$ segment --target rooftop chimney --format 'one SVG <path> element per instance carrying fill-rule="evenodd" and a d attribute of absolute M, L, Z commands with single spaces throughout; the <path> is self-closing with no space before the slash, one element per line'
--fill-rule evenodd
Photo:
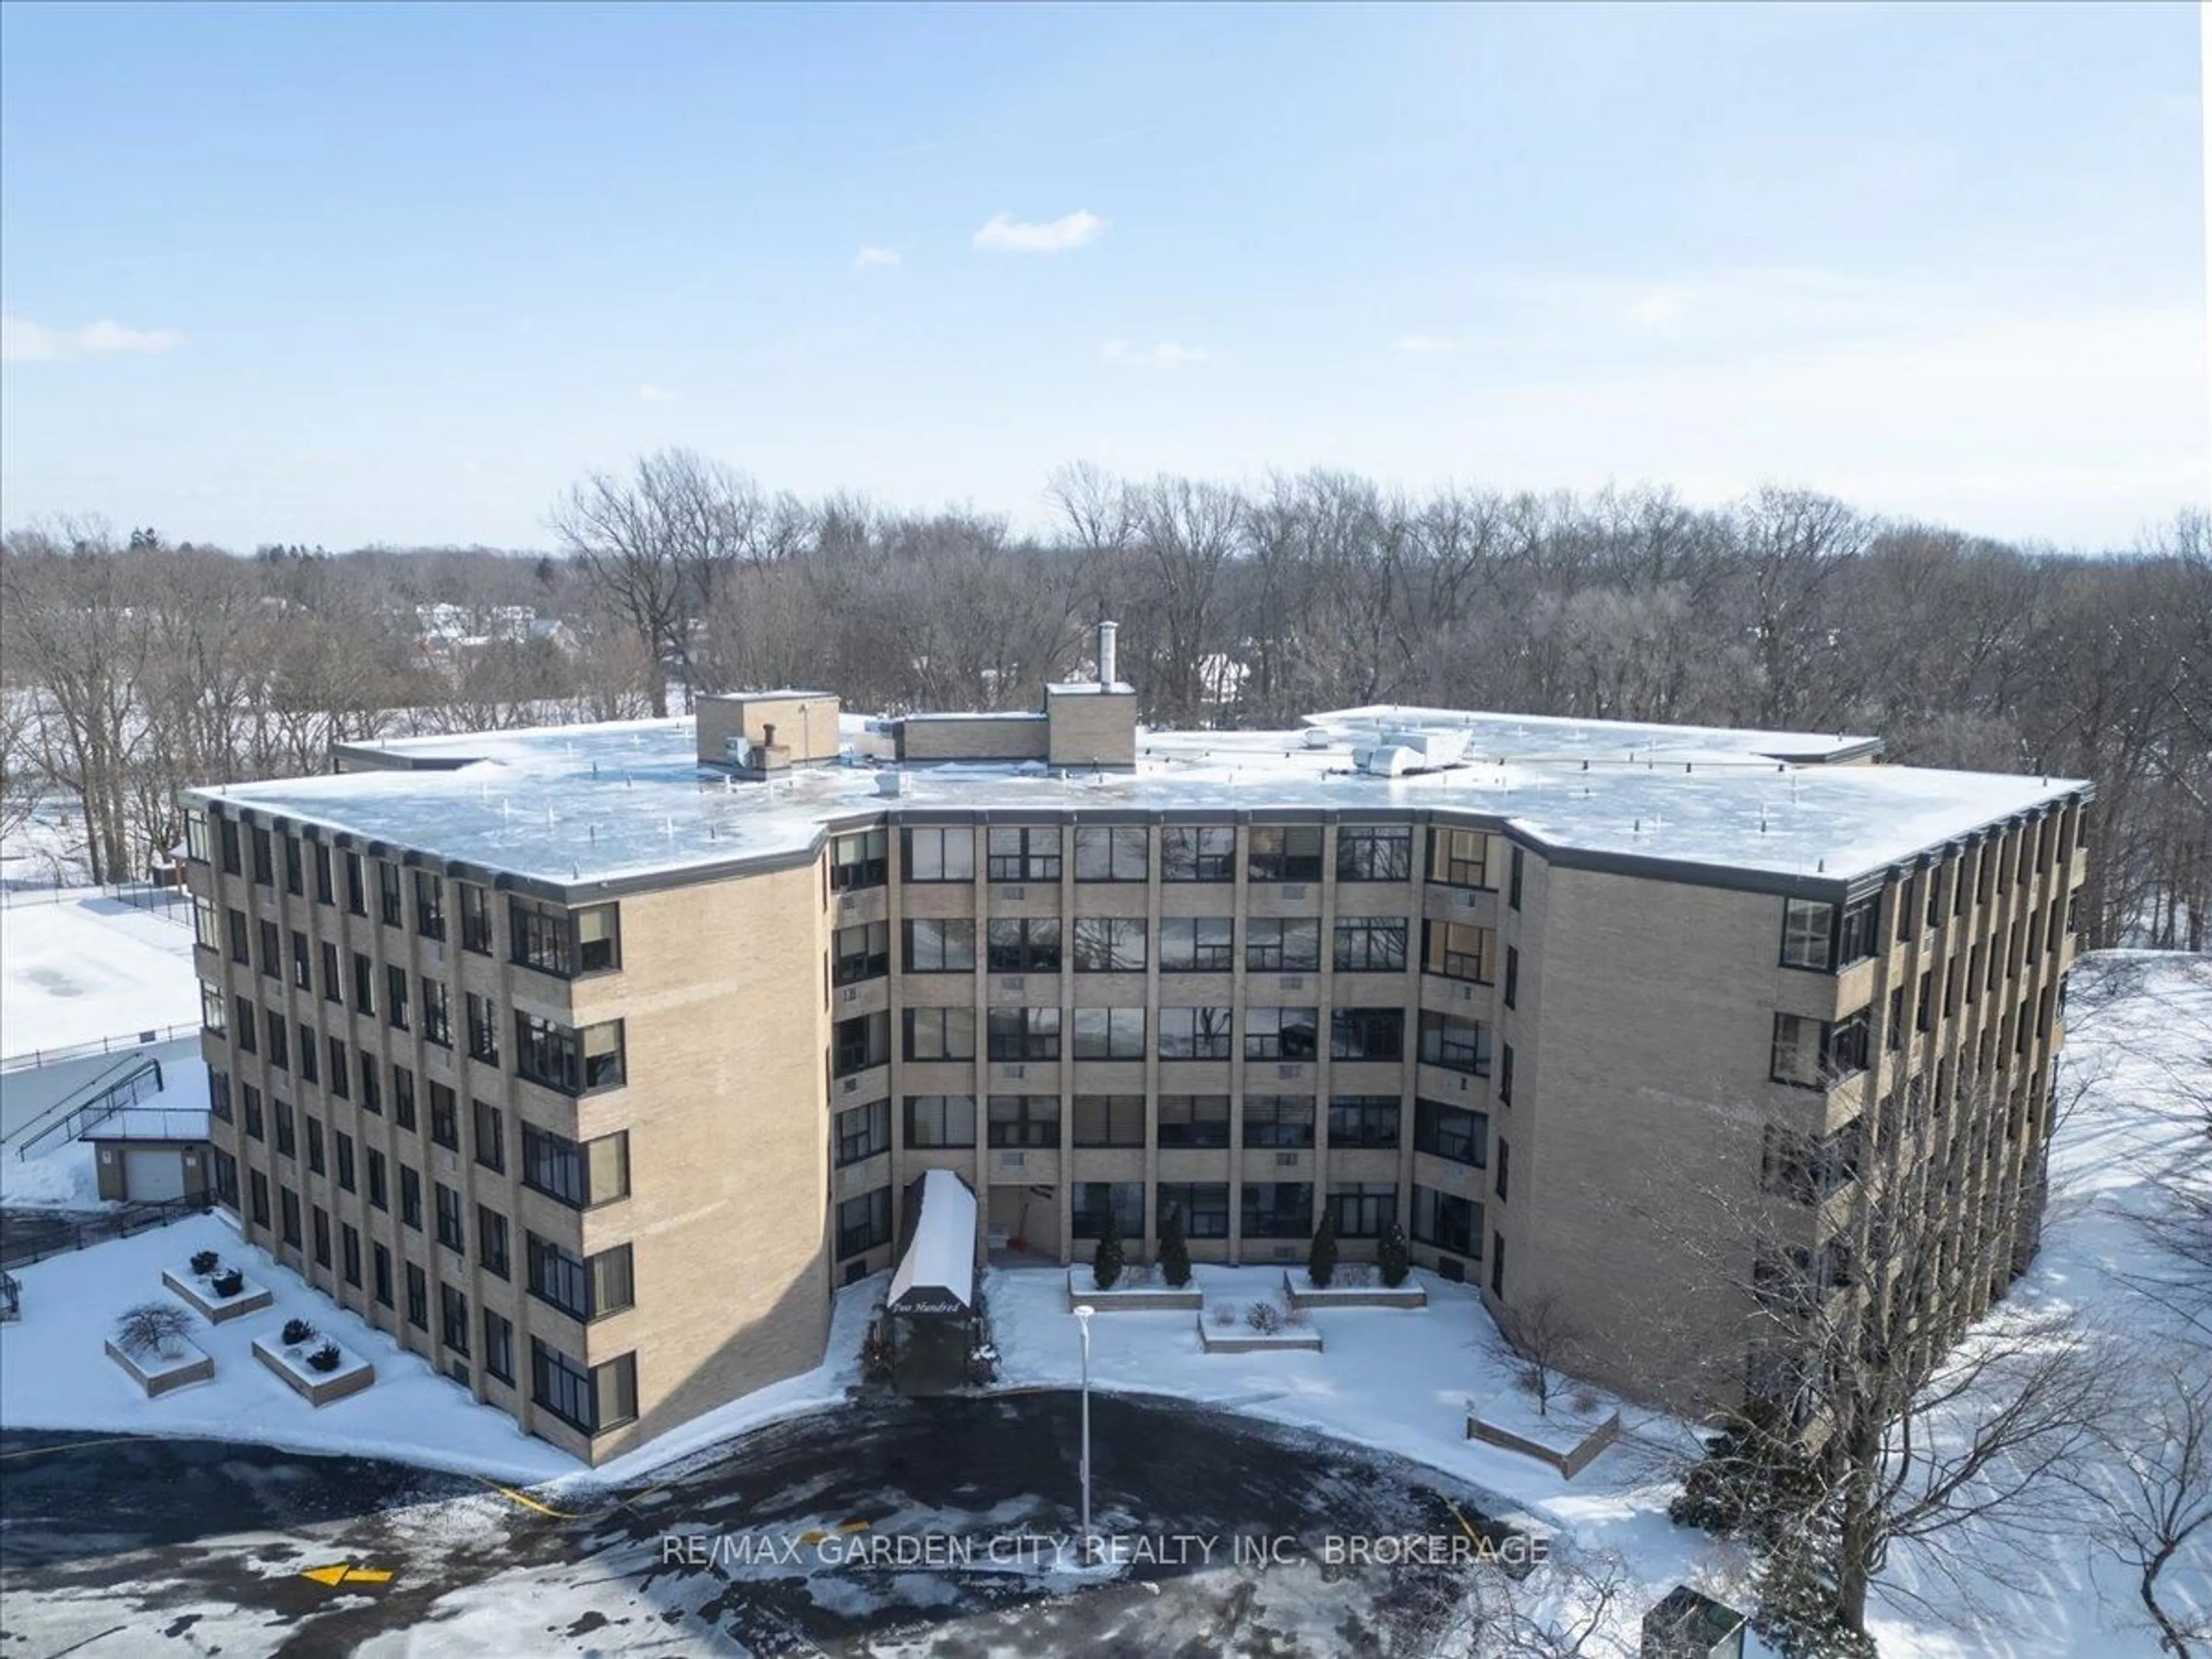
<path fill-rule="evenodd" d="M 1102 688 L 1111 690 L 1116 683 L 1116 642 L 1117 623 L 1110 620 L 1099 623 L 1097 631 L 1097 661 L 1099 678 Z"/>

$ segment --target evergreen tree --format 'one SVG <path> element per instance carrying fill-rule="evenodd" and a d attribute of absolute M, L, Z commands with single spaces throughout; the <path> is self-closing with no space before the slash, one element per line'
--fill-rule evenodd
<path fill-rule="evenodd" d="M 1111 1203 L 1107 1207 L 1093 1259 L 1094 1285 L 1101 1291 L 1111 1289 L 1121 1275 L 1124 1265 L 1122 1243 Z"/>
<path fill-rule="evenodd" d="M 1410 1258 L 1407 1238 L 1401 1228 L 1394 1221 L 1386 1230 L 1379 1248 L 1378 1262 L 1382 1281 L 1386 1287 L 1395 1288 L 1404 1283 L 1410 1272 Z"/>
<path fill-rule="evenodd" d="M 1338 1249 L 1335 1205 L 1325 1202 L 1320 1224 L 1312 1240 L 1309 1254 L 1308 1275 L 1310 1283 L 1317 1288 L 1327 1288 L 1332 1280 L 1337 1262 Z"/>
<path fill-rule="evenodd" d="M 1169 1205 L 1161 1217 L 1158 1237 L 1158 1261 L 1163 1279 L 1170 1288 L 1182 1288 L 1190 1281 L 1191 1267 L 1179 1206 Z"/>

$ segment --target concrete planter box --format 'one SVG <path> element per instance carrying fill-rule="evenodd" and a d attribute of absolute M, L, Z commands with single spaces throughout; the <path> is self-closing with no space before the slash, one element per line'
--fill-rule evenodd
<path fill-rule="evenodd" d="M 1322 1352 L 1323 1343 L 1320 1332 L 1311 1326 L 1287 1327 L 1271 1334 L 1255 1330 L 1240 1318 L 1235 1325 L 1210 1326 L 1202 1313 L 1197 1323 L 1203 1351 L 1208 1353 L 1245 1353 L 1277 1351 Z"/>
<path fill-rule="evenodd" d="M 1120 1285 L 1109 1291 L 1098 1291 L 1091 1284 L 1091 1270 L 1086 1267 L 1069 1269 L 1067 1283 L 1069 1309 L 1087 1304 L 1100 1312 L 1117 1311 L 1198 1310 L 1202 1305 L 1202 1292 L 1195 1279 L 1178 1290 L 1157 1281 L 1134 1288 L 1124 1288 Z"/>
<path fill-rule="evenodd" d="M 319 1348 L 327 1339 L 319 1334 L 303 1343 L 289 1346 L 270 1338 L 255 1338 L 251 1345 L 257 1358 L 316 1408 L 368 1388 L 374 1379 L 374 1364 L 339 1345 L 339 1366 L 329 1372 L 319 1372 L 307 1364 L 307 1356 Z"/>
<path fill-rule="evenodd" d="M 104 1342 L 106 1353 L 139 1383 L 150 1399 L 195 1383 L 212 1380 L 215 1373 L 214 1360 L 186 1339 L 179 1340 L 183 1352 L 173 1358 L 156 1354 L 142 1358 L 129 1352 L 111 1339 Z"/>
<path fill-rule="evenodd" d="M 1410 1279 L 1394 1289 L 1384 1285 L 1378 1279 L 1370 1285 L 1334 1285 L 1327 1288 L 1316 1288 L 1306 1282 L 1304 1273 L 1285 1273 L 1285 1291 L 1293 1308 L 1300 1310 L 1316 1308 L 1370 1308 L 1422 1309 L 1427 1306 L 1426 1289 Z"/>
<path fill-rule="evenodd" d="M 1580 1413 L 1564 1405 L 1556 1405 L 1548 1414 L 1539 1413 L 1532 1401 L 1518 1395 L 1499 1395 L 1477 1407 L 1471 1405 L 1467 1416 L 1467 1437 L 1535 1458 L 1557 1470 L 1564 1478 L 1572 1479 L 1620 1436 L 1620 1425 L 1618 1410 L 1603 1404 L 1589 1413 Z"/>
<path fill-rule="evenodd" d="M 211 1323 L 218 1325 L 266 1309 L 273 1304 L 273 1291 L 247 1279 L 236 1296 L 226 1298 L 216 1296 L 204 1279 L 186 1270 L 163 1270 L 162 1284 Z"/>

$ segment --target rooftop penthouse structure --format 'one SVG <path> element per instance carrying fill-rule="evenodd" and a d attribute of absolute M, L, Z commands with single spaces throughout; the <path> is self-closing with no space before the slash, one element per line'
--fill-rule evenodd
<path fill-rule="evenodd" d="M 1010 1260 L 1077 1260 L 1110 1217 L 1140 1258 L 1173 1206 L 1199 1261 L 1300 1262 L 1326 1206 L 1353 1261 L 1401 1224 L 1419 1267 L 1476 1283 L 1502 1315 L 1546 1300 L 1571 1318 L 1579 1369 L 1632 1395 L 1697 1411 L 1735 1403 L 1713 1387 L 1715 1352 L 1741 1341 L 1740 1310 L 1690 1287 L 1696 1206 L 1672 1171 L 1777 1206 L 1813 1260 L 1854 1225 L 1849 1191 L 1879 1161 L 1921 1159 L 1934 1135 L 1987 1133 L 1990 1152 L 1946 1202 L 1957 1226 L 1955 1311 L 1978 1312 L 2025 1264 L 2040 1212 L 2040 1141 L 2084 853 L 2084 782 L 1884 766 L 1877 739 L 1376 706 L 1318 713 L 1291 732 L 1145 731 L 1106 635 L 1096 682 L 1048 687 L 1040 712 L 860 717 L 804 689 L 702 697 L 692 718 L 337 745 L 332 774 L 198 791 L 187 828 L 213 1096 L 214 1185 L 252 1240 L 532 1431 L 593 1462 L 820 1359 L 834 1287 L 889 1267 L 926 1171 L 954 1170 L 976 1195 L 977 1246 Z"/>

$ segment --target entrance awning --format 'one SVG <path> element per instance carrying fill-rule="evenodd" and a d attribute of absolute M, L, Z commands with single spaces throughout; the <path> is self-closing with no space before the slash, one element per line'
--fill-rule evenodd
<path fill-rule="evenodd" d="M 970 1188 L 952 1170 L 940 1169 L 927 1170 L 921 1179 L 910 1237 L 890 1282 L 885 1310 L 894 1316 L 967 1318 L 973 1312 L 975 1293 L 976 1200 Z"/>

